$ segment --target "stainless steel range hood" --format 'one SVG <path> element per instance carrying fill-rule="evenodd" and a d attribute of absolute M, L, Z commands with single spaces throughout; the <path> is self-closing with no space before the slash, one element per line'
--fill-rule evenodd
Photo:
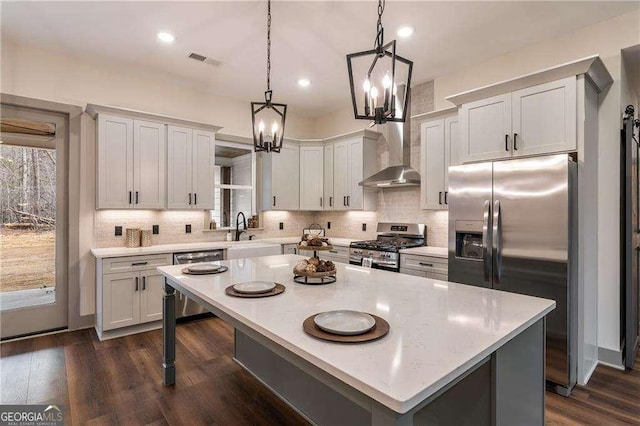
<path fill-rule="evenodd" d="M 411 137 L 410 132 L 410 123 L 392 122 L 387 122 L 382 129 L 382 133 L 385 137 L 389 146 L 389 166 L 371 176 L 359 183 L 360 186 L 381 189 L 391 187 L 419 186 L 421 182 L 419 173 L 410 166 Z M 398 100 L 398 104 L 402 105 L 404 100 Z M 398 93 L 403 93 L 403 90 L 399 90 Z M 409 110 L 406 117 L 410 116 Z"/>

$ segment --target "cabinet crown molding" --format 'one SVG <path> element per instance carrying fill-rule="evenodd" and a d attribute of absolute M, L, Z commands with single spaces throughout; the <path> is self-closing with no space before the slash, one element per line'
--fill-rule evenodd
<path fill-rule="evenodd" d="M 427 120 L 436 119 L 456 115 L 458 112 L 458 107 L 456 106 L 441 109 L 413 115 L 410 118 L 419 122 L 429 121 Z"/>
<path fill-rule="evenodd" d="M 101 113 L 111 114 L 119 116 L 125 116 L 129 118 L 133 118 L 156 122 L 164 124 L 186 127 L 215 132 L 223 128 L 212 124 L 203 123 L 187 119 L 157 114 L 136 110 L 113 106 L 109 106 L 92 104 L 87 104 L 85 111 L 95 119 Z"/>
<path fill-rule="evenodd" d="M 474 101 L 491 97 L 549 82 L 572 76 L 585 75 L 589 78 L 597 92 L 599 93 L 607 89 L 613 82 L 613 78 L 598 55 L 594 55 L 518 77 L 449 96 L 445 98 L 457 106 Z"/>

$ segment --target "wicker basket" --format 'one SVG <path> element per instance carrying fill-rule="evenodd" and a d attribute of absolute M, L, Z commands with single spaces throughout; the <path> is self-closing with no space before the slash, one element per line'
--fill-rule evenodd
<path fill-rule="evenodd" d="M 126 231 L 126 238 L 125 243 L 126 247 L 132 248 L 136 247 L 140 247 L 141 238 L 140 237 L 140 229 L 138 228 L 127 228 Z"/>
<path fill-rule="evenodd" d="M 152 231 L 150 230 L 141 230 L 140 242 L 140 246 L 143 247 L 148 247 L 152 245 Z"/>

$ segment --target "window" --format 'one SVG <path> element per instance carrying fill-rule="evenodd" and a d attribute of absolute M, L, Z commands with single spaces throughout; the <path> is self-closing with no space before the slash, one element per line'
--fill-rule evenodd
<path fill-rule="evenodd" d="M 255 213 L 255 154 L 251 148 L 243 144 L 221 141 L 216 141 L 215 176 L 215 208 L 211 213 L 211 218 L 215 220 L 219 228 L 235 227 L 237 214 L 241 212 L 248 218 Z"/>

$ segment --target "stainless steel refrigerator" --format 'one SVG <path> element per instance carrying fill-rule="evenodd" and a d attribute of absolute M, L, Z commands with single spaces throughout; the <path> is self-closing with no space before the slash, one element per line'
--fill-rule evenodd
<path fill-rule="evenodd" d="M 556 300 L 557 307 L 546 317 L 546 375 L 548 383 L 559 393 L 568 396 L 576 382 L 577 366 L 577 167 L 568 154 L 547 156 L 449 167 L 449 281 Z"/>

